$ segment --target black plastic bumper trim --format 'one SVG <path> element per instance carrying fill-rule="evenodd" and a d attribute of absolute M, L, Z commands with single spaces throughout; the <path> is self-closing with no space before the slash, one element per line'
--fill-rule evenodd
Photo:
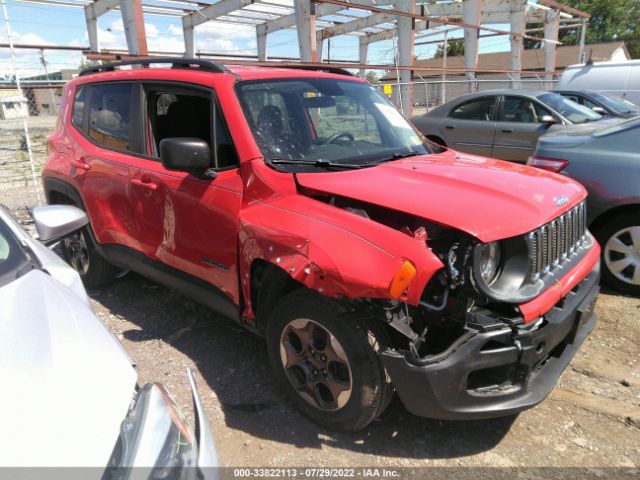
<path fill-rule="evenodd" d="M 514 414 L 532 407 L 543 401 L 556 384 L 558 379 L 596 323 L 594 307 L 599 288 L 599 263 L 586 278 L 555 307 L 544 316 L 545 325 L 534 331 L 520 331 L 507 327 L 499 330 L 475 334 L 451 350 L 450 355 L 440 356 L 440 361 L 425 365 L 417 365 L 410 362 L 406 353 L 389 350 L 382 352 L 383 363 L 405 407 L 415 415 L 439 419 L 458 420 L 490 418 Z M 481 369 L 511 366 L 518 372 L 513 383 L 506 388 L 469 388 L 469 375 Z M 492 345 L 503 344 L 502 348 L 489 348 L 489 341 Z"/>

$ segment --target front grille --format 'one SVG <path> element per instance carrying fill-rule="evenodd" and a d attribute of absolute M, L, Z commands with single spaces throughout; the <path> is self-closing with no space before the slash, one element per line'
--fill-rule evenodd
<path fill-rule="evenodd" d="M 529 248 L 530 268 L 530 280 L 534 282 L 552 271 L 576 253 L 587 244 L 586 227 L 586 205 L 584 201 L 557 218 L 528 234 L 527 239 Z"/>

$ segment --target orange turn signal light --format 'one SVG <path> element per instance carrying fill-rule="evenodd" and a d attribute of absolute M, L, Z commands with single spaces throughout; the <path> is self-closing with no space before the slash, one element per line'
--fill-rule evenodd
<path fill-rule="evenodd" d="M 408 288 L 415 277 L 417 272 L 415 267 L 409 260 L 404 260 L 393 278 L 389 287 L 389 295 L 395 299 L 399 299 Z"/>

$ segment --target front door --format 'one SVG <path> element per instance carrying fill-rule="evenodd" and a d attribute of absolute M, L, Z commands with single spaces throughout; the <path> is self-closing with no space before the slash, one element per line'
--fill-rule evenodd
<path fill-rule="evenodd" d="M 169 87 L 151 83 L 144 86 L 144 126 L 148 159 L 136 175 L 135 188 L 138 192 L 132 199 L 137 211 L 136 221 L 139 230 L 147 232 L 144 236 L 149 242 L 145 247 L 145 254 L 151 258 L 214 286 L 235 303 L 239 303 L 237 259 L 237 240 L 242 192 L 242 187 L 235 148 L 212 91 L 191 87 Z M 164 168 L 159 155 L 161 139 L 172 137 L 194 137 L 206 141 L 211 147 L 211 170 L 206 174 L 171 171 Z"/>

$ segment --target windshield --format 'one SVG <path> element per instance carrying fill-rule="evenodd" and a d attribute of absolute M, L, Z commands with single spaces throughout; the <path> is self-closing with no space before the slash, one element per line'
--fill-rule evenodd
<path fill-rule="evenodd" d="M 610 135 L 615 133 L 633 128 L 640 127 L 640 118 L 634 117 L 635 118 L 628 119 L 609 127 L 602 128 L 593 133 L 594 136 L 599 137 Z"/>
<path fill-rule="evenodd" d="M 637 113 L 640 114 L 640 108 L 634 104 L 620 97 L 615 96 L 607 95 L 598 92 L 594 92 L 590 94 L 594 99 L 598 101 L 614 112 L 621 114 Z"/>
<path fill-rule="evenodd" d="M 423 137 L 396 109 L 387 99 L 368 83 L 324 78 L 302 78 L 293 79 L 240 82 L 238 89 L 238 95 L 252 132 L 267 162 L 301 164 L 340 164 L 346 167 L 364 166 L 409 155 L 430 153 L 430 148 Z"/>
<path fill-rule="evenodd" d="M 0 287 L 18 278 L 24 269 L 30 265 L 27 257 L 10 230 L 0 219 Z"/>
<path fill-rule="evenodd" d="M 602 115 L 594 112 L 590 109 L 580 105 L 556 93 L 546 93 L 537 98 L 573 123 L 578 124 L 602 119 Z"/>

